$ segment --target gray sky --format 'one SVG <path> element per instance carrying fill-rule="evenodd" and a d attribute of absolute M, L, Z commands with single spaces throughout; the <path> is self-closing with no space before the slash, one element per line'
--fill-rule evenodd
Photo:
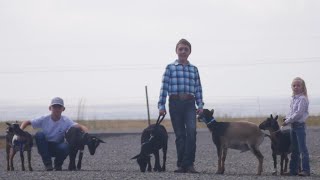
<path fill-rule="evenodd" d="M 94 1 L 72 0 L 0 0 L 0 60 L 1 104 L 10 104 L 47 103 L 53 96 L 60 96 L 66 99 L 79 99 L 84 98 L 92 104 L 99 103 L 103 104 L 145 102 L 144 86 L 148 84 L 150 100 L 154 106 L 159 96 L 160 83 L 165 66 L 175 60 L 175 43 L 182 38 L 187 38 L 192 44 L 192 53 L 188 59 L 199 68 L 204 92 L 204 102 L 213 104 L 218 101 L 246 97 L 289 97 L 291 93 L 290 85 L 293 78 L 299 76 L 306 80 L 310 99 L 320 96 L 319 70 L 320 60 L 320 1 L 316 0 L 240 0 L 205 0 L 194 1 L 184 0 L 161 0 L 110 1 L 100 0 Z"/>

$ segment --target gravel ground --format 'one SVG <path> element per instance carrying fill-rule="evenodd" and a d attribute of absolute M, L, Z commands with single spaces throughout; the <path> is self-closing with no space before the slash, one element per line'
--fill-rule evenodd
<path fill-rule="evenodd" d="M 33 172 L 26 171 L 22 173 L 20 163 L 20 159 L 18 153 L 15 157 L 14 161 L 16 171 L 12 172 L 6 171 L 5 150 L 0 148 L 0 179 L 60 179 L 152 179 L 298 179 L 298 177 L 288 177 L 272 176 L 273 167 L 270 144 L 270 140 L 266 138 L 260 147 L 265 158 L 263 166 L 264 170 L 262 176 L 256 176 L 258 162 L 254 155 L 250 152 L 241 153 L 235 150 L 229 150 L 226 161 L 226 169 L 224 175 L 216 175 L 217 165 L 217 160 L 216 149 L 211 139 L 210 133 L 206 130 L 198 132 L 197 138 L 197 150 L 195 166 L 200 173 L 198 174 L 179 174 L 173 173 L 176 164 L 175 139 L 174 134 L 169 133 L 169 147 L 167 157 L 167 171 L 159 173 L 157 172 L 141 173 L 135 160 L 130 160 L 130 158 L 136 155 L 140 150 L 140 134 L 105 135 L 103 138 L 107 143 L 99 146 L 95 155 L 91 157 L 86 149 L 84 155 L 83 162 L 81 171 L 75 171 L 71 172 L 66 170 L 69 160 L 67 159 L 63 166 L 63 171 L 55 172 L 45 172 L 40 158 L 35 147 L 33 149 L 32 158 Z M 319 148 L 320 140 L 318 137 L 320 131 L 320 127 L 308 129 L 307 138 L 310 156 L 310 164 L 312 169 L 311 176 L 302 179 L 311 179 L 320 178 L 320 161 Z M 152 157 L 152 166 L 154 162 Z"/>

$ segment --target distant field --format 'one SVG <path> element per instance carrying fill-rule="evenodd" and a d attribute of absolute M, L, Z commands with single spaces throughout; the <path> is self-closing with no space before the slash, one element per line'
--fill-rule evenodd
<path fill-rule="evenodd" d="M 113 132 L 126 132 L 135 131 L 139 132 L 143 130 L 148 124 L 149 123 L 145 120 L 91 120 L 87 120 L 83 121 L 76 121 L 79 123 L 84 125 L 88 127 L 90 131 L 97 132 L 106 132 L 104 133 Z M 255 118 L 251 117 L 249 118 L 219 118 L 216 120 L 221 121 L 226 121 L 230 122 L 235 121 L 248 121 L 257 124 L 261 123 L 261 122 L 267 118 L 263 117 L 259 117 Z M 320 126 L 320 116 L 310 116 L 307 121 L 307 125 L 310 126 Z M 7 126 L 4 122 L 0 122 L 0 136 L 5 135 L 5 131 Z M 169 119 L 165 119 L 162 123 L 168 130 L 172 129 L 171 122 Z M 0 148 L 4 147 L 4 138 L 0 138 Z M 205 128 L 205 125 L 203 123 L 199 122 L 200 123 L 197 123 L 198 128 Z M 32 133 L 34 133 L 37 131 L 29 127 L 25 130 Z M 155 120 L 152 120 L 151 123 L 155 123 Z M 284 117 L 279 117 L 280 120 Z"/>
<path fill-rule="evenodd" d="M 148 124 L 147 120 L 85 120 L 81 121 L 77 121 L 77 122 L 86 126 L 92 131 L 101 131 L 110 132 L 127 131 L 141 129 L 145 128 Z M 250 117 L 246 118 L 217 118 L 217 121 L 225 121 L 229 122 L 236 121 L 248 121 L 257 124 L 261 123 L 261 122 L 267 118 L 264 117 Z M 310 116 L 307 121 L 307 125 L 310 126 L 320 126 L 320 116 Z M 172 128 L 170 119 L 166 119 L 161 123 L 167 128 Z M 1 134 L 5 134 L 5 131 L 7 126 L 4 122 L 0 122 L 0 130 Z M 200 128 L 202 128 L 206 126 L 202 123 L 200 122 L 196 125 Z M 30 132 L 36 132 L 30 127 L 29 126 L 26 130 Z M 155 123 L 157 121 L 155 120 L 151 120 L 151 123 Z M 280 120 L 284 117 L 279 117 Z"/>

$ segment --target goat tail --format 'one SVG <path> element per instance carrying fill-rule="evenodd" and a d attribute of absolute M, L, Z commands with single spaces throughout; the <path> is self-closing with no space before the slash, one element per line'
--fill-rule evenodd
<path fill-rule="evenodd" d="M 165 116 L 166 115 L 159 115 L 157 120 L 156 125 L 160 125 L 160 124 L 163 120 Z M 161 119 L 160 120 L 160 118 L 161 118 Z"/>

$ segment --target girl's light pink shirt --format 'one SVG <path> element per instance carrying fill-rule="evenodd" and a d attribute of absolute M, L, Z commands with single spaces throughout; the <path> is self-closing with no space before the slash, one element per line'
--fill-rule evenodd
<path fill-rule="evenodd" d="M 287 114 L 285 122 L 287 123 L 291 123 L 295 122 L 304 123 L 308 117 L 309 115 L 308 109 L 309 105 L 309 102 L 306 96 L 302 94 L 298 94 L 300 95 L 294 95 L 292 98 L 290 106 L 290 112 Z"/>

